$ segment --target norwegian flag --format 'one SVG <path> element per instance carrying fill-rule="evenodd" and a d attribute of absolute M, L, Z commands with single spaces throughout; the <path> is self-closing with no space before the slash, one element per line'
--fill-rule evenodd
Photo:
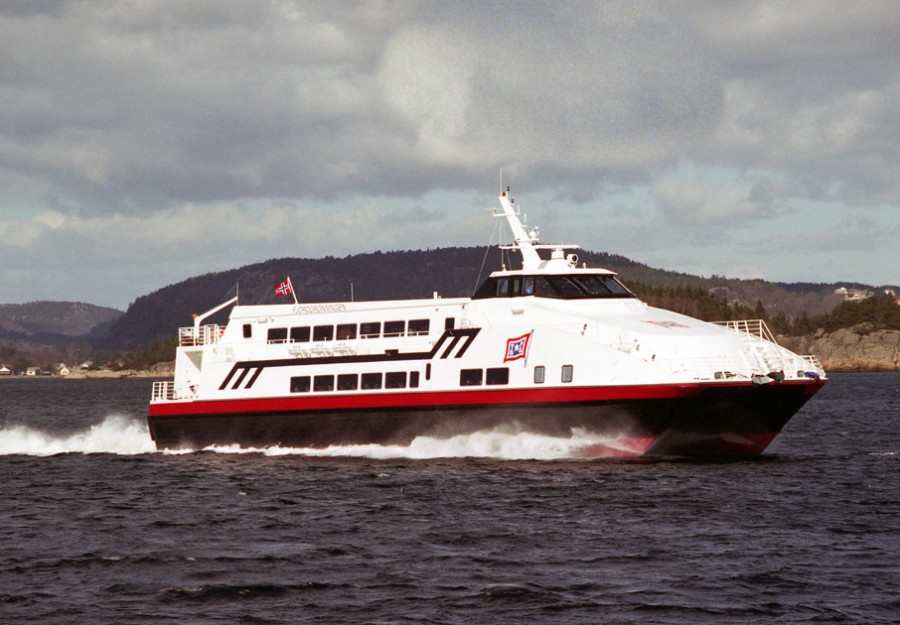
<path fill-rule="evenodd" d="M 276 297 L 283 297 L 293 293 L 292 284 L 291 286 L 290 278 L 288 278 L 282 282 L 274 286 Z"/>
<path fill-rule="evenodd" d="M 506 352 L 503 362 L 526 358 L 528 347 L 532 332 L 526 334 L 519 337 L 507 339 Z"/>

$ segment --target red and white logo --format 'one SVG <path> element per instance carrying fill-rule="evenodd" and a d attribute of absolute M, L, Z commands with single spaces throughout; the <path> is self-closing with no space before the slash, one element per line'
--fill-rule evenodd
<path fill-rule="evenodd" d="M 506 352 L 503 362 L 526 358 L 527 356 L 528 345 L 532 334 L 532 331 L 519 337 L 507 339 Z"/>

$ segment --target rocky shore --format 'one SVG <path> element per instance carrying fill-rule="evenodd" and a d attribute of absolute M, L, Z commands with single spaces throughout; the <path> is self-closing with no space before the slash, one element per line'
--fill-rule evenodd
<path fill-rule="evenodd" d="M 801 354 L 814 354 L 819 358 L 826 371 L 900 371 L 900 330 L 874 330 L 871 324 L 864 323 L 848 328 L 843 328 L 827 334 L 822 328 L 813 335 L 797 337 L 779 336 L 778 341 L 787 348 Z"/>
<path fill-rule="evenodd" d="M 134 370 L 130 369 L 118 370 L 79 370 L 66 375 L 65 379 L 73 380 L 84 379 L 111 379 L 134 378 L 171 378 L 174 374 L 174 362 L 160 363 L 145 370 Z"/>

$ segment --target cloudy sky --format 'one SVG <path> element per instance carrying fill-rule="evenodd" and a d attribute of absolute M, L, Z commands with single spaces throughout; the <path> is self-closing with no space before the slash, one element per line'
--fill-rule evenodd
<path fill-rule="evenodd" d="M 197 1 L 3 0 L 0 14 L 0 303 L 52 300 L 81 301 L 124 309 L 140 295 L 192 276 L 279 257 L 343 256 L 368 251 L 490 244 L 500 174 L 546 242 L 567 241 L 671 270 L 778 281 L 900 283 L 900 9 L 895 1 L 496 2 L 220 0 Z"/>

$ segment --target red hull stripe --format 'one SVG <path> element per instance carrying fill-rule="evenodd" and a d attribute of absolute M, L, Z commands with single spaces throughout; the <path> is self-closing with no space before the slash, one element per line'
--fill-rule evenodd
<path fill-rule="evenodd" d="M 564 387 L 521 389 L 489 389 L 450 391 L 353 394 L 336 392 L 328 395 L 303 395 L 266 398 L 182 401 L 149 404 L 150 417 L 214 414 L 269 413 L 382 409 L 397 409 L 452 406 L 505 406 L 547 404 L 569 404 L 622 401 L 692 398 L 706 388 L 748 388 L 750 382 L 739 384 L 681 384 L 603 387 Z M 807 391 L 812 394 L 819 386 L 814 382 L 797 382 L 812 387 Z"/>

